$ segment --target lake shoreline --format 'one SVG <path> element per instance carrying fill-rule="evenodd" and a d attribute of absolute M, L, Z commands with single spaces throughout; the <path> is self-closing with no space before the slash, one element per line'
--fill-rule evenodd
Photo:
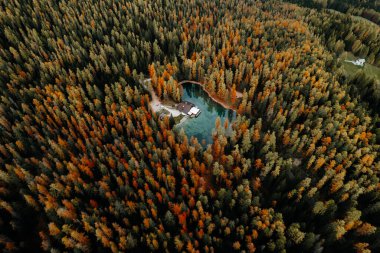
<path fill-rule="evenodd" d="M 183 128 L 188 138 L 195 137 L 199 140 L 198 141 L 203 143 L 203 140 L 205 140 L 205 145 L 212 144 L 213 142 L 213 132 L 215 128 L 215 123 L 218 118 L 220 119 L 220 122 L 228 122 L 226 126 L 225 132 L 226 136 L 232 129 L 232 122 L 236 119 L 237 113 L 235 110 L 231 110 L 229 106 L 224 106 L 220 103 L 211 98 L 209 94 L 202 88 L 198 85 L 190 83 L 183 84 L 182 100 L 187 101 L 193 104 L 200 109 L 201 113 L 198 117 L 189 118 L 189 120 L 186 120 L 183 124 L 179 125 L 178 129 Z"/>
<path fill-rule="evenodd" d="M 205 85 L 199 82 L 188 80 L 184 80 L 180 82 L 177 84 L 181 85 L 181 86 L 183 90 L 183 84 L 189 83 L 191 84 L 195 84 L 201 87 L 203 91 L 207 93 L 210 98 L 215 102 L 219 104 L 226 109 L 232 110 L 236 112 L 237 110 L 237 108 L 228 104 L 222 100 L 210 94 L 210 92 L 203 86 Z M 238 92 L 237 93 L 237 98 L 241 98 L 242 97 L 242 93 Z"/>

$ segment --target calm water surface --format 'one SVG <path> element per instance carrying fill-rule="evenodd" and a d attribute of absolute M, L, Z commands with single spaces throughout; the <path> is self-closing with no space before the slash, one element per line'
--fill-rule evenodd
<path fill-rule="evenodd" d="M 183 86 L 183 93 L 182 100 L 188 101 L 193 103 L 201 110 L 201 114 L 196 118 L 189 118 L 184 122 L 177 128 L 183 128 L 189 140 L 191 136 L 195 136 L 199 142 L 206 141 L 206 145 L 212 143 L 212 132 L 215 127 L 215 120 L 220 116 L 222 124 L 223 124 L 227 118 L 230 123 L 236 118 L 236 113 L 232 110 L 226 109 L 217 103 L 210 99 L 207 93 L 202 90 L 202 88 L 197 85 L 189 83 L 185 83 Z"/>

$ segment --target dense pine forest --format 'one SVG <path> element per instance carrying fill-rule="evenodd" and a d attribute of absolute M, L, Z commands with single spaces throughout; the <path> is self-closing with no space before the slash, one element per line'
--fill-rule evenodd
<path fill-rule="evenodd" d="M 113 0 L 93 1 L 89 0 L 27 1 L 14 0 L 0 2 L 0 184 L 0 252 L 329 252 L 380 252 L 380 119 L 380 81 L 362 71 L 351 76 L 343 70 L 339 56 L 343 51 L 367 59 L 367 64 L 380 67 L 380 28 L 355 19 L 347 10 L 337 13 L 325 9 L 329 0 L 323 8 L 279 1 L 231 0 L 204 1 L 200 0 Z M 181 102 L 183 79 L 202 83 L 209 95 L 230 105 L 237 113 L 236 120 L 211 122 L 213 143 L 207 145 L 177 129 L 171 117 L 160 118 L 151 108 L 152 93 L 142 84 L 145 79 L 151 80 L 152 88 L 159 99 Z M 366 16 L 367 10 L 379 11 L 378 1 L 362 1 L 358 6 L 344 0 Z"/>

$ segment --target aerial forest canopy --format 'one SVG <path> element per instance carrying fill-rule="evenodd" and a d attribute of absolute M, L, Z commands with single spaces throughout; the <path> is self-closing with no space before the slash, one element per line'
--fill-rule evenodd
<path fill-rule="evenodd" d="M 380 25 L 380 0 L 286 0 L 286 1 L 299 4 L 305 6 L 320 9 L 333 9 L 345 13 L 349 13 L 355 15 L 360 16 L 373 22 Z"/>
<path fill-rule="evenodd" d="M 376 134 L 376 119 L 378 115 L 371 103 L 378 103 L 380 95 L 374 92 L 375 83 L 368 81 L 364 95 L 358 87 L 354 92 L 350 86 L 353 82 L 362 83 L 360 76 L 347 81 L 336 60 L 336 50 L 346 50 L 370 58 L 371 64 L 379 66 L 379 34 L 361 34 L 355 23 L 341 22 L 338 28 L 328 25 L 329 15 L 281 1 L 225 0 L 208 1 L 194 0 L 118 0 L 92 1 L 88 0 L 28 1 L 13 0 L 0 2 L 0 179 L 0 252 L 321 252 L 380 252 L 380 175 L 379 144 Z M 208 93 L 222 100 L 236 103 L 237 118 L 232 122 L 215 121 L 212 143 L 208 145 L 175 129 L 169 117 L 160 118 L 149 105 L 152 98 L 142 81 L 149 78 L 159 98 L 181 101 L 181 80 L 191 80 L 203 83 Z M 231 134 L 224 134 L 229 124 L 233 130 Z M 243 97 L 236 99 L 235 92 L 241 92 Z"/>

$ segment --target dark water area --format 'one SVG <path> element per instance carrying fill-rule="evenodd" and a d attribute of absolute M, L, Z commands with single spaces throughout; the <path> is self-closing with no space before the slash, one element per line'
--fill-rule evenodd
<path fill-rule="evenodd" d="M 183 128 L 185 132 L 189 139 L 192 136 L 196 137 L 201 144 L 204 139 L 207 145 L 212 143 L 212 133 L 215 127 L 215 122 L 218 116 L 220 117 L 222 125 L 227 118 L 230 123 L 236 118 L 236 112 L 230 109 L 226 109 L 222 106 L 211 99 L 208 95 L 202 88 L 195 84 L 185 83 L 183 86 L 183 91 L 182 100 L 188 101 L 194 104 L 201 110 L 201 114 L 196 118 L 189 118 L 184 122 L 178 126 L 179 129 Z M 231 123 L 229 125 L 229 130 L 231 127 Z"/>

